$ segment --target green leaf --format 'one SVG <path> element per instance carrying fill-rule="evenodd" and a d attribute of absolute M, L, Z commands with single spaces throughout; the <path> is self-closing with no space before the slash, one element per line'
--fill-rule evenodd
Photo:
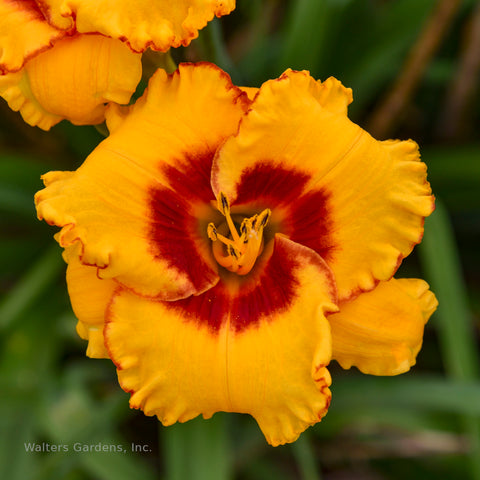
<path fill-rule="evenodd" d="M 60 253 L 59 247 L 55 245 L 45 252 L 15 286 L 14 288 L 10 290 L 7 296 L 0 304 L 0 329 L 11 328 L 14 324 L 21 316 L 56 280 L 64 267 L 64 263 Z"/>
<path fill-rule="evenodd" d="M 322 476 L 318 468 L 310 440 L 309 432 L 304 432 L 292 445 L 292 449 L 298 466 L 301 473 L 302 480 L 321 480 Z"/>
<path fill-rule="evenodd" d="M 471 212 L 478 215 L 480 208 L 480 197 L 479 193 L 480 177 L 480 144 L 463 145 L 421 148 L 422 158 L 428 165 L 428 178 L 436 195 L 442 199 L 449 211 L 453 213 L 462 212 Z"/>
<path fill-rule="evenodd" d="M 348 410 L 352 412 L 366 410 L 373 413 L 376 408 L 400 408 L 420 410 L 428 412 L 434 411 L 447 413 L 480 415 L 480 384 L 473 381 L 455 381 L 437 377 L 415 376 L 407 374 L 405 376 L 396 377 L 347 376 L 337 379 L 332 385 L 333 399 L 331 408 L 337 411 Z"/>
<path fill-rule="evenodd" d="M 455 379 L 466 380 L 478 378 L 480 360 L 473 335 L 472 315 L 469 309 L 466 291 L 455 241 L 447 213 L 441 202 L 437 200 L 436 211 L 425 221 L 425 234 L 422 243 L 419 248 L 420 256 L 427 279 L 439 301 L 439 306 L 435 316 L 436 323 L 439 333 L 446 369 Z"/>
<path fill-rule="evenodd" d="M 28 410 L 26 404 L 19 404 L 7 406 L 3 401 L 0 405 L 1 410 L 0 423 L 0 478 L 4 479 L 15 480 L 34 479 L 39 467 L 40 458 L 33 453 L 26 452 L 24 443 L 34 442 L 33 413 Z"/>
<path fill-rule="evenodd" d="M 110 446 L 117 446 L 118 452 L 90 452 L 78 453 L 82 467 L 88 472 L 97 480 L 130 480 L 134 479 L 149 480 L 153 480 L 157 478 L 151 470 L 144 463 L 140 461 L 139 454 L 132 453 L 131 447 L 118 439 L 114 438 L 105 438 L 102 442 L 103 445 Z"/>
<path fill-rule="evenodd" d="M 439 338 L 446 370 L 452 378 L 460 380 L 478 380 L 480 357 L 473 334 L 474 330 L 458 254 L 452 228 L 450 224 L 447 212 L 441 202 L 437 201 L 436 210 L 426 221 L 424 238 L 420 248 L 420 257 L 428 280 L 439 301 L 439 306 L 436 315 Z M 472 469 L 472 474 L 475 479 L 480 479 L 480 413 L 466 411 L 463 420 L 465 430 L 471 443 L 470 457 Z M 480 406 L 480 399 L 476 400 Z"/>
<path fill-rule="evenodd" d="M 370 2 L 356 1 L 356 13 L 352 8 L 348 13 L 350 14 L 343 26 L 343 34 L 336 38 L 335 58 L 332 55 L 332 73 L 338 76 L 346 86 L 353 88 L 354 94 L 354 101 L 349 111 L 354 116 L 374 99 L 385 84 L 392 81 L 400 70 L 408 53 L 419 34 L 428 15 L 437 2 L 433 0 L 401 0 L 393 2 L 386 2 L 380 6 L 375 6 Z"/>
<path fill-rule="evenodd" d="M 295 69 L 300 70 L 306 68 L 313 68 L 318 63 L 323 51 L 326 47 L 327 31 L 331 15 L 332 2 L 327 0 L 299 0 L 292 3 L 290 12 L 286 14 L 287 24 L 284 34 L 284 44 L 282 54 L 279 61 L 279 65 L 278 69 L 282 71 L 289 67 Z"/>
<path fill-rule="evenodd" d="M 226 425 L 226 414 L 218 413 L 210 419 L 197 418 L 182 424 L 177 424 L 161 429 L 163 448 L 166 462 L 167 480 L 227 480 L 232 478 L 230 453 Z"/>

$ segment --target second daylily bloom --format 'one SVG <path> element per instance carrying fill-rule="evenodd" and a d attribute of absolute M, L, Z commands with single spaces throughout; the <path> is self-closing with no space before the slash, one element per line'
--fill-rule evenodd
<path fill-rule="evenodd" d="M 158 418 L 166 425 L 219 411 L 247 412 L 255 418 L 271 445 L 294 441 L 302 431 L 325 416 L 331 399 L 328 365 L 333 357 L 346 368 L 354 365 L 366 373 L 393 375 L 410 369 L 421 346 L 424 325 L 437 303 L 424 280 L 392 278 L 402 260 L 422 238 L 424 217 L 432 212 L 435 203 L 414 141 L 377 141 L 346 117 L 352 93 L 333 78 L 318 83 L 306 72 L 289 71 L 256 89 L 243 90 L 233 85 L 226 74 L 212 64 L 182 65 L 172 76 L 158 70 L 143 97 L 130 107 L 109 106 L 106 121 L 111 133 L 76 172 L 50 172 L 43 177 L 47 187 L 36 195 L 38 217 L 62 228 L 55 238 L 65 249 L 69 293 L 78 321 L 78 334 L 89 341 L 87 355 L 110 358 L 116 363 L 121 388 L 131 393 L 130 405 Z"/>
<path fill-rule="evenodd" d="M 148 48 L 166 52 L 169 48 L 188 44 L 214 15 L 220 16 L 229 13 L 235 6 L 234 0 L 190 0 L 182 2 L 160 1 L 92 1 L 79 0 L 66 2 L 54 0 L 16 2 L 0 0 L 0 94 L 8 103 L 11 109 L 20 112 L 27 123 L 47 130 L 65 118 L 75 124 L 97 124 L 104 121 L 105 103 L 112 102 L 123 104 L 128 103 L 140 80 L 142 72 L 141 53 Z"/>

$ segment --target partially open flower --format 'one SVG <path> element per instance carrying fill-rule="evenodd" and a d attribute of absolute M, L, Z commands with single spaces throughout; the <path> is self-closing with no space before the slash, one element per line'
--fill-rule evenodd
<path fill-rule="evenodd" d="M 98 124 L 104 120 L 105 104 L 111 102 L 127 104 L 141 77 L 141 52 L 148 48 L 165 51 L 172 47 L 188 44 L 214 15 L 218 16 L 229 13 L 235 7 L 234 0 L 188 0 L 180 2 L 161 1 L 157 2 L 147 1 L 134 2 L 126 1 L 63 1 L 53 0 L 14 2 L 7 0 L 0 0 L 0 94 L 14 111 L 20 111 L 26 123 L 47 130 L 64 118 L 75 124 Z"/>
<path fill-rule="evenodd" d="M 333 78 L 318 83 L 306 72 L 286 71 L 281 77 L 245 91 L 233 85 L 226 74 L 211 64 L 183 65 L 172 76 L 158 70 L 143 97 L 130 107 L 110 106 L 106 116 L 111 135 L 99 145 L 76 172 L 50 172 L 43 177 L 47 187 L 36 195 L 38 217 L 63 228 L 55 237 L 65 249 L 69 294 L 78 320 L 78 333 L 89 342 L 87 355 L 110 358 L 115 362 L 121 387 L 131 393 L 130 405 L 158 418 L 166 425 L 219 411 L 250 413 L 257 421 L 269 442 L 274 445 L 294 441 L 303 430 L 326 415 L 331 398 L 328 365 L 333 357 L 344 367 L 354 366 L 373 374 L 398 374 L 411 368 L 421 344 L 424 325 L 436 306 L 436 299 L 422 279 L 392 280 L 401 261 L 422 238 L 424 217 L 431 213 L 435 204 L 415 142 L 377 141 L 346 117 L 352 93 Z"/>

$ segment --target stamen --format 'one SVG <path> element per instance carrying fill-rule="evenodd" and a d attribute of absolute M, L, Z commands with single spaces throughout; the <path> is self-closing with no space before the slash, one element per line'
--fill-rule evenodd
<path fill-rule="evenodd" d="M 252 226 L 252 222 L 250 218 L 245 218 L 242 222 L 240 229 L 241 235 L 242 233 L 241 238 L 243 238 L 243 242 L 245 245 L 248 241 L 248 240 Z"/>
<path fill-rule="evenodd" d="M 229 227 L 231 235 L 236 243 L 240 238 L 234 224 L 230 214 L 230 206 L 228 200 L 223 192 L 220 192 L 218 202 L 218 206 L 220 211 L 226 218 L 227 223 Z"/>
<path fill-rule="evenodd" d="M 260 214 L 260 223 L 262 227 L 265 227 L 271 215 L 271 211 L 268 209 L 267 209 Z"/>
<path fill-rule="evenodd" d="M 221 213 L 225 216 L 230 213 L 230 208 L 228 200 L 223 192 L 220 192 L 219 198 L 217 202 L 218 203 L 218 207 Z"/>
<path fill-rule="evenodd" d="M 214 242 L 213 249 L 213 253 L 218 263 L 231 271 L 241 275 L 247 274 L 253 267 L 263 248 L 263 231 L 269 220 L 272 212 L 267 208 L 259 214 L 256 214 L 249 218 L 244 218 L 239 228 L 240 236 L 231 217 L 229 203 L 224 193 L 220 192 L 217 202 L 218 209 L 225 217 L 231 238 L 228 238 L 218 233 L 217 229 L 213 223 L 209 223 L 207 229 L 208 237 Z M 221 244 L 225 245 L 227 255 L 224 255 L 225 249 Z M 218 241 L 222 243 L 215 243 Z"/>
<path fill-rule="evenodd" d="M 234 245 L 235 243 L 231 240 L 220 234 L 218 232 L 214 224 L 213 223 L 209 223 L 207 227 L 207 234 L 208 236 L 212 241 L 221 240 L 224 244 L 229 245 Z"/>
<path fill-rule="evenodd" d="M 230 256 L 232 256 L 237 260 L 240 258 L 240 254 L 235 248 L 233 245 L 228 245 L 227 248 L 227 250 Z"/>
<path fill-rule="evenodd" d="M 213 223 L 209 223 L 207 227 L 207 234 L 210 240 L 211 239 L 212 241 L 216 241 L 218 237 L 217 231 L 215 226 Z"/>

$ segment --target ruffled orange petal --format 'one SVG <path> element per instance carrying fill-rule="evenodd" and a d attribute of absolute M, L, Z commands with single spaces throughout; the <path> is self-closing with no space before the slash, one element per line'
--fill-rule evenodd
<path fill-rule="evenodd" d="M 126 110 L 110 109 L 107 123 L 113 126 L 111 135 L 99 145 L 76 172 L 51 172 L 43 177 L 47 188 L 36 194 L 38 217 L 63 228 L 58 238 L 64 248 L 76 242 L 82 243 L 81 263 L 98 266 L 100 278 L 114 278 L 143 295 L 161 295 L 164 299 L 172 300 L 203 292 L 218 281 L 217 266 L 211 252 L 211 244 L 206 235 L 208 221 L 214 220 L 207 215 L 216 214 L 210 203 L 214 198 L 210 185 L 211 162 L 216 148 L 228 136 L 236 131 L 239 120 L 248 106 L 246 95 L 232 85 L 229 77 L 215 66 L 206 65 L 184 65 L 171 76 L 160 70 L 152 78 L 147 92 L 133 107 Z"/>
<path fill-rule="evenodd" d="M 58 40 L 68 33 L 48 24 L 37 5 L 33 0 L 18 1 L 0 0 L 0 74 L 19 71 L 27 60 L 40 52 L 49 48 Z"/>
<path fill-rule="evenodd" d="M 340 305 L 340 312 L 329 316 L 328 319 L 332 329 L 333 349 L 333 357 L 346 369 L 355 366 L 364 373 L 376 375 L 395 375 L 407 371 L 415 364 L 416 358 L 422 344 L 424 326 L 439 304 L 425 281 L 418 279 L 392 279 L 387 282 L 381 282 L 373 291 L 362 294 L 354 300 Z"/>
<path fill-rule="evenodd" d="M 165 51 L 172 47 L 187 46 L 190 41 L 198 36 L 198 31 L 206 25 L 215 16 L 219 17 L 230 13 L 235 7 L 235 0 L 158 0 L 154 2 L 147 0 L 138 0 L 134 2 L 127 0 L 100 0 L 93 2 L 86 0 L 42 0 L 42 7 L 45 14 L 53 24 L 64 29 L 68 24 L 68 20 L 74 18 L 77 31 L 82 33 L 97 32 L 126 42 L 135 51 L 140 52 L 149 47 L 155 50 Z"/>
<path fill-rule="evenodd" d="M 75 124 L 98 124 L 104 120 L 106 102 L 127 103 L 140 80 L 142 71 L 140 54 L 134 53 L 120 41 L 96 35 L 84 35 L 73 37 L 68 37 L 57 42 L 54 47 L 29 60 L 21 72 L 0 77 L 0 94 L 8 101 L 10 108 L 21 113 L 26 123 L 46 130 L 65 118 Z"/>
<path fill-rule="evenodd" d="M 239 87 L 242 91 L 246 93 L 249 99 L 249 100 L 253 101 L 255 97 L 259 90 L 259 88 L 253 87 Z"/>
<path fill-rule="evenodd" d="M 78 320 L 77 331 L 80 337 L 88 341 L 86 355 L 92 358 L 109 358 L 108 352 L 105 346 L 103 332 L 105 321 L 105 311 L 118 285 L 113 279 L 98 279 L 96 268 L 83 265 L 80 261 L 78 244 L 66 249 L 64 257 L 68 264 L 66 276 L 69 296 L 73 310 Z"/>
<path fill-rule="evenodd" d="M 235 291 L 233 284 L 221 283 L 202 295 L 174 302 L 163 302 L 146 299 L 124 290 L 116 295 L 107 314 L 106 341 L 112 359 L 117 364 L 119 380 L 123 389 L 132 394 L 130 404 L 132 408 L 140 408 L 148 415 L 156 415 L 164 425 L 186 421 L 200 414 L 207 418 L 219 411 L 247 413 L 255 418 L 269 442 L 274 445 L 294 441 L 303 430 L 320 420 L 326 412 L 330 401 L 330 375 L 325 367 L 329 362 L 331 350 L 329 326 L 324 314 L 336 310 L 334 284 L 329 270 L 319 256 L 310 250 L 279 236 L 272 253 L 255 275 Z"/>
<path fill-rule="evenodd" d="M 64 5 L 64 0 L 35 0 L 39 8 L 43 15 L 49 23 L 57 28 L 65 30 L 70 30 L 75 28 L 75 20 L 73 16 L 69 14 L 70 11 L 68 5 Z"/>
<path fill-rule="evenodd" d="M 322 256 L 333 270 L 341 299 L 347 299 L 374 288 L 378 281 L 390 279 L 401 261 L 422 238 L 424 217 L 432 213 L 434 202 L 426 176 L 426 165 L 420 161 L 417 145 L 411 141 L 376 141 L 366 132 L 349 120 L 346 114 L 352 93 L 333 78 L 321 83 L 313 80 L 307 72 L 294 72 L 289 70 L 278 79 L 266 82 L 260 89 L 236 136 L 229 139 L 217 154 L 212 170 L 212 186 L 217 195 L 221 190 L 238 209 L 242 205 L 257 209 L 268 208 L 272 209 L 272 222 L 278 223 L 278 230 L 296 242 L 310 247 Z"/>

